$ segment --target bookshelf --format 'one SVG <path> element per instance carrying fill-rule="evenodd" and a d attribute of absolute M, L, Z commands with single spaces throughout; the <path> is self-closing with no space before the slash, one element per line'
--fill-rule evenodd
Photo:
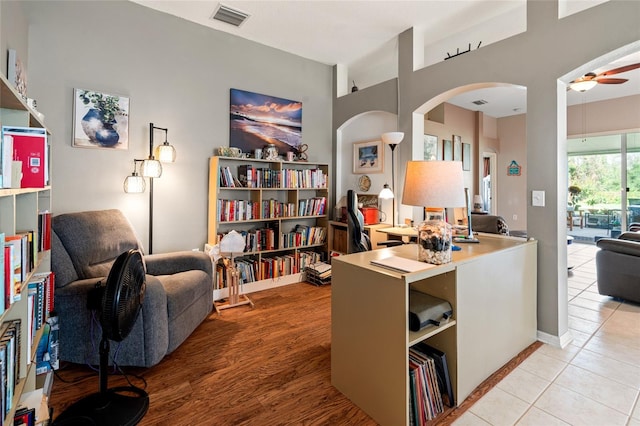
<path fill-rule="evenodd" d="M 327 258 L 328 204 L 328 164 L 322 163 L 287 161 L 276 161 L 216 156 L 210 158 L 209 181 L 208 246 L 214 246 L 223 235 L 233 230 L 247 236 L 246 252 L 233 254 L 237 264 L 248 278 L 242 286 L 243 294 L 299 282 L 304 266 Z M 214 301 L 228 297 L 228 290 L 220 282 L 218 273 L 214 285 Z M 253 272 L 253 279 L 248 276 Z"/>
<path fill-rule="evenodd" d="M 13 320 L 20 320 L 20 352 L 17 361 L 19 368 L 19 379 L 15 386 L 13 398 L 10 408 L 4 417 L 4 424 L 13 424 L 14 413 L 22 397 L 36 390 L 36 352 L 39 342 L 43 335 L 45 327 L 38 329 L 31 339 L 27 338 L 29 331 L 28 325 L 30 316 L 28 290 L 28 284 L 35 274 L 50 272 L 50 249 L 37 252 L 37 259 L 29 272 L 24 274 L 24 278 L 20 284 L 20 299 L 7 306 L 0 316 L 0 323 Z M 51 212 L 51 186 L 40 188 L 10 188 L 0 189 L 0 232 L 7 236 L 16 234 L 21 231 L 38 231 L 41 212 Z M 4 76 L 0 74 L 0 126 L 5 125 L 28 127 L 46 128 L 35 112 L 29 107 Z M 29 348 L 27 340 L 32 340 Z M 48 136 L 50 131 L 46 130 Z"/>
<path fill-rule="evenodd" d="M 373 265 L 371 261 L 396 256 L 414 260 L 417 256 L 417 245 L 411 244 L 335 257 L 332 261 L 332 302 L 331 380 L 333 385 L 381 425 L 410 425 L 410 389 L 409 350 L 421 341 L 445 353 L 455 402 L 459 405 L 483 381 L 537 339 L 536 307 L 537 265 L 537 241 L 481 234 L 479 244 L 467 244 L 454 253 L 452 262 L 409 273 L 403 273 Z M 410 331 L 408 325 L 408 295 L 411 288 L 448 301 L 453 309 L 453 318 L 439 326 L 428 326 L 417 332 Z"/>

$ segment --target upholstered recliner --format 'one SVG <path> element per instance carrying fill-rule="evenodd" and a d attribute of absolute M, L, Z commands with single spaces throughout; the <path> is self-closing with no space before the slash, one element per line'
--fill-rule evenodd
<path fill-rule="evenodd" d="M 633 302 L 640 303 L 640 232 L 624 232 L 617 238 L 603 238 L 597 241 L 597 247 L 601 249 L 596 253 L 597 285 L 599 293 Z"/>
<path fill-rule="evenodd" d="M 498 215 L 481 215 L 472 213 L 472 230 L 476 232 L 490 233 L 506 235 L 509 235 L 509 229 L 507 224 L 503 217 Z"/>
<path fill-rule="evenodd" d="M 89 292 L 101 281 L 105 281 L 117 256 L 130 249 L 141 249 L 138 239 L 129 222 L 119 209 L 62 214 L 52 218 L 52 270 L 55 275 L 55 310 L 59 317 L 59 358 L 64 361 L 97 365 L 99 361 L 99 344 L 102 333 L 100 327 L 98 314 L 87 307 Z M 147 270 L 146 290 L 140 314 L 130 334 L 120 343 L 111 344 L 110 364 L 114 361 L 119 365 L 151 367 L 177 348 L 210 313 L 213 307 L 212 266 L 210 257 L 203 252 L 185 251 L 144 256 Z"/>

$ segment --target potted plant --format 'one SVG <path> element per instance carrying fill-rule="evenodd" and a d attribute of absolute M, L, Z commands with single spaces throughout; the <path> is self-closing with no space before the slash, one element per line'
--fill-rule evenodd
<path fill-rule="evenodd" d="M 116 129 L 118 121 L 117 119 L 126 115 L 126 111 L 121 108 L 119 104 L 119 97 L 92 91 L 84 90 L 80 90 L 78 95 L 80 100 L 85 105 L 91 105 L 90 109 L 84 116 L 81 123 L 83 130 L 91 141 L 105 147 L 110 147 L 118 143 L 120 136 Z"/>

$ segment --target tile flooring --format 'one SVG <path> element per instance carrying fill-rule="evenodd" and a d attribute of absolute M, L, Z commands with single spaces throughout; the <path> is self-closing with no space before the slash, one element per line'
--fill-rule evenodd
<path fill-rule="evenodd" d="M 599 295 L 596 288 L 595 245 L 574 243 L 568 246 L 569 265 L 574 265 L 573 273 L 568 278 L 569 327 L 575 339 L 563 350 L 547 345 L 543 345 L 454 422 L 454 426 L 479 425 L 528 425 L 545 426 L 549 425 L 640 426 L 640 305 L 619 302 L 609 297 Z"/>

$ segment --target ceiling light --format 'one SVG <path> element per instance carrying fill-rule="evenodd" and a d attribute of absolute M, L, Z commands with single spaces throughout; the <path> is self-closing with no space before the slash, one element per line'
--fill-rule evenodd
<path fill-rule="evenodd" d="M 596 80 L 578 80 L 580 81 L 576 81 L 569 84 L 569 88 L 572 90 L 580 92 L 584 92 L 589 90 L 596 86 L 598 84 Z"/>
<path fill-rule="evenodd" d="M 241 26 L 250 15 L 224 5 L 220 4 L 218 8 L 214 13 L 210 19 L 216 20 L 230 24 L 237 27 Z"/>

